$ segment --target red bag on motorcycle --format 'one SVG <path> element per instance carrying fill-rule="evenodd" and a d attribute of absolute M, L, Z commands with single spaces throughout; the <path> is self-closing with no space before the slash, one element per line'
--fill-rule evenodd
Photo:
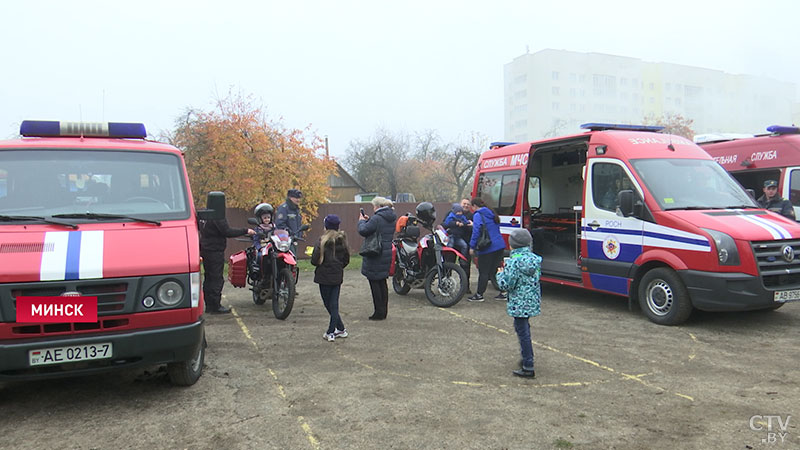
<path fill-rule="evenodd" d="M 391 262 L 389 270 L 389 276 L 393 276 L 395 273 L 396 268 L 397 250 L 396 246 L 393 243 L 392 247 Z"/>
<path fill-rule="evenodd" d="M 247 272 L 247 257 L 245 251 L 241 251 L 231 255 L 229 259 L 228 280 L 235 287 L 240 288 L 246 286 Z"/>

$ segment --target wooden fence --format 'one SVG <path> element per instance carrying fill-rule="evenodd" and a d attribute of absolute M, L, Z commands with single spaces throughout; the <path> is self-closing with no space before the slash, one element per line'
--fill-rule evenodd
<path fill-rule="evenodd" d="M 360 208 L 363 208 L 368 215 L 372 215 L 374 211 L 371 203 L 342 202 L 344 203 L 326 203 L 319 206 L 317 217 L 310 222 L 311 228 L 305 235 L 306 241 L 298 243 L 298 257 L 302 259 L 308 258 L 305 254 L 306 246 L 313 246 L 324 230 L 323 221 L 324 217 L 329 214 L 337 214 L 341 220 L 340 229 L 346 233 L 351 253 L 357 252 L 364 239 L 358 234 L 357 229 Z M 247 218 L 252 216 L 252 210 L 246 210 L 234 208 L 227 208 L 226 217 L 231 227 L 248 227 Z M 437 215 L 437 224 L 441 223 L 451 209 L 452 203 L 433 202 Z M 394 208 L 398 217 L 407 213 L 413 213 L 418 203 L 395 203 Z M 249 245 L 245 242 L 240 242 L 230 238 L 226 250 L 226 259 L 229 255 L 244 249 Z M 308 218 L 304 218 L 304 223 L 309 223 Z"/>

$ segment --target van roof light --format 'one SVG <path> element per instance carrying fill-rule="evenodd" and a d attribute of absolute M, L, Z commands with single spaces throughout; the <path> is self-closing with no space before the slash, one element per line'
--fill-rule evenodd
<path fill-rule="evenodd" d="M 767 131 L 776 134 L 800 134 L 800 127 L 790 126 L 785 126 L 774 125 L 767 127 Z"/>
<path fill-rule="evenodd" d="M 24 120 L 20 127 L 20 134 L 25 137 L 99 137 L 122 138 L 139 138 L 143 139 L 147 136 L 144 124 L 138 123 L 96 122 L 74 122 L 44 121 Z"/>
<path fill-rule="evenodd" d="M 489 144 L 489 149 L 494 149 L 516 144 L 515 142 L 493 142 Z"/>
<path fill-rule="evenodd" d="M 580 125 L 580 129 L 587 129 L 591 131 L 617 130 L 632 131 L 638 131 L 657 132 L 662 131 L 665 127 L 661 126 L 639 125 L 620 124 L 602 123 L 587 123 Z"/>

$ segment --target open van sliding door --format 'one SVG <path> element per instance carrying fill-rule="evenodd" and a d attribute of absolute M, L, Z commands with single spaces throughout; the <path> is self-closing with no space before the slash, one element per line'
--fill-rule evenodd
<path fill-rule="evenodd" d="M 617 213 L 619 192 L 623 190 L 633 190 L 635 194 L 641 198 L 641 190 L 637 188 L 627 167 L 619 160 L 608 158 L 595 158 L 590 160 L 587 173 L 586 200 L 582 225 L 582 238 L 586 245 L 586 253 L 582 261 L 593 288 L 619 294 L 628 295 L 629 285 L 629 276 L 633 263 L 642 252 L 644 221 L 635 217 L 625 217 Z"/>
<path fill-rule="evenodd" d="M 532 234 L 534 251 L 542 257 L 542 273 L 543 277 L 578 283 L 582 283 L 582 275 L 580 265 L 580 212 L 584 187 L 582 172 L 585 165 L 588 137 L 582 137 L 548 142 L 533 146 L 529 158 L 524 192 L 526 196 L 525 209 L 523 217 Z"/>

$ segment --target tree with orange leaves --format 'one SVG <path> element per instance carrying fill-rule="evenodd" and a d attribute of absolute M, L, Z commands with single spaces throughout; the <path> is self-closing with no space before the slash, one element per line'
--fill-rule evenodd
<path fill-rule="evenodd" d="M 335 163 L 326 157 L 317 156 L 317 152 L 324 148 L 324 141 L 307 130 L 289 129 L 279 122 L 271 122 L 250 97 L 229 93 L 227 98 L 217 100 L 215 109 L 208 111 L 190 109 L 177 120 L 175 130 L 166 137 L 171 144 L 183 150 L 196 204 L 200 205 L 209 191 L 222 191 L 226 193 L 227 206 L 249 209 L 261 202 L 268 202 L 276 206 L 282 202 L 288 189 L 296 188 L 302 190 L 304 197 L 302 208 L 309 219 L 316 215 L 318 204 L 325 201 L 329 194 L 328 177 L 335 172 Z"/>

